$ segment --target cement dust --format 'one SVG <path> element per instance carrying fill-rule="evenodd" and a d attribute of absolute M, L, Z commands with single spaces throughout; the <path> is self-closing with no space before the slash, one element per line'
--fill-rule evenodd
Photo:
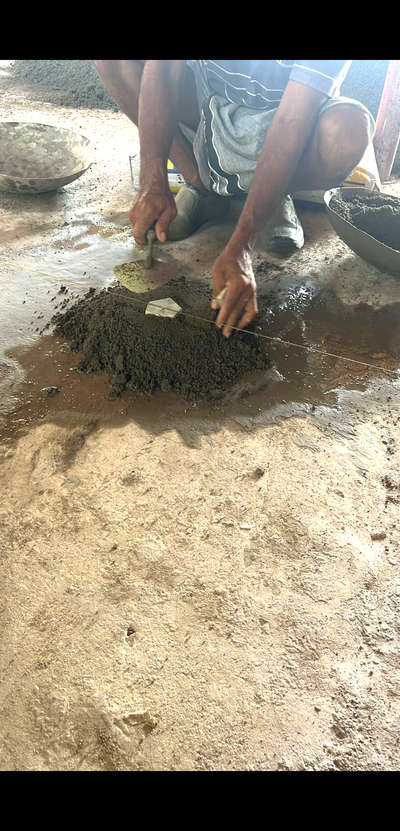
<path fill-rule="evenodd" d="M 398 507 L 400 495 L 394 475 L 400 461 L 395 426 L 399 411 L 371 409 L 367 393 L 358 393 L 365 398 L 362 418 L 356 401 L 347 405 L 353 429 L 346 434 L 320 430 L 313 418 L 291 419 L 269 428 L 261 424 L 245 431 L 237 422 L 191 422 L 191 442 L 184 432 L 185 417 L 153 426 L 150 418 L 103 423 L 88 413 L 51 417 L 22 434 L 17 443 L 3 443 L 0 468 L 2 559 L 0 565 L 3 638 L 0 657 L 4 673 L 0 696 L 1 769 L 6 770 L 311 770 L 398 769 L 397 728 L 399 716 L 397 668 L 398 620 L 400 608 Z M 386 532 L 384 541 L 371 542 L 371 532 L 379 528 Z M 58 407 L 59 395 L 45 402 Z"/>

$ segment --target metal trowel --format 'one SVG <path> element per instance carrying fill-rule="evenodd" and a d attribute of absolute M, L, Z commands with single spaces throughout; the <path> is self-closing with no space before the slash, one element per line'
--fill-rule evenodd
<path fill-rule="evenodd" d="M 153 244 L 156 237 L 154 229 L 152 227 L 148 232 L 146 238 L 146 248 L 135 251 L 132 262 L 114 267 L 114 273 L 120 283 L 129 290 L 137 294 L 149 289 L 152 278 L 149 273 L 154 263 L 153 258 Z M 167 317 L 173 318 L 183 310 L 171 297 L 165 297 L 148 303 L 145 310 L 145 314 L 152 314 L 156 316 Z M 175 275 L 176 267 L 174 264 L 173 269 Z"/>

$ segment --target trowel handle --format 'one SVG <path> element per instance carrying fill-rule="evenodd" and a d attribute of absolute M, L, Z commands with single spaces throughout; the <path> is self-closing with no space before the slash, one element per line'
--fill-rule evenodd
<path fill-rule="evenodd" d="M 147 244 L 147 249 L 146 254 L 144 260 L 144 265 L 146 269 L 150 269 L 153 263 L 152 253 L 152 249 L 153 243 L 155 239 L 155 232 L 152 227 L 147 233 L 147 238 L 146 236 Z"/>

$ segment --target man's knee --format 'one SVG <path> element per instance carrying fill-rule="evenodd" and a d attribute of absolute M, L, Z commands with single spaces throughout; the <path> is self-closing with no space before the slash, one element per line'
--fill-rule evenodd
<path fill-rule="evenodd" d="M 341 181 L 357 166 L 372 138 L 370 120 L 367 113 L 360 108 L 350 104 L 340 104 L 328 110 L 321 116 L 317 128 L 318 151 L 322 165 L 328 176 Z"/>

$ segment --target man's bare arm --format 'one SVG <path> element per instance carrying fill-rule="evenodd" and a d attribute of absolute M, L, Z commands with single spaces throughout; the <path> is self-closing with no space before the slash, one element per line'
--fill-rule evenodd
<path fill-rule="evenodd" d="M 173 138 L 177 128 L 179 96 L 185 69 L 185 61 L 181 60 L 170 61 L 160 60 L 150 60 L 145 63 L 142 76 L 139 99 L 139 133 L 141 150 L 142 177 L 146 182 L 154 169 L 166 172 L 166 163 Z"/>
<path fill-rule="evenodd" d="M 282 198 L 288 193 L 299 163 L 316 125 L 319 111 L 326 98 L 323 94 L 298 82 L 289 81 L 277 111 L 271 123 L 253 178 L 250 190 L 236 227 L 225 249 L 215 263 L 213 274 L 214 282 L 214 298 L 228 284 L 228 290 L 216 324 L 224 327 L 224 335 L 230 335 L 230 326 L 237 325 L 241 328 L 249 324 L 257 309 L 255 299 L 255 284 L 250 255 L 255 243 L 257 232 L 261 230 L 273 213 Z"/>
<path fill-rule="evenodd" d="M 136 241 L 140 244 L 144 242 L 147 230 L 155 223 L 156 235 L 160 241 L 165 241 L 169 224 L 176 215 L 175 202 L 169 190 L 166 164 L 173 138 L 177 128 L 179 96 L 185 68 L 185 61 L 181 60 L 172 61 L 150 60 L 145 63 L 141 80 L 138 117 L 141 158 L 140 192 L 130 215 Z"/>
<path fill-rule="evenodd" d="M 296 81 L 289 81 L 277 111 L 273 119 L 254 174 L 250 190 L 236 228 L 228 246 L 240 250 L 251 245 L 257 232 L 263 228 L 279 202 L 290 190 L 290 184 L 296 172 L 297 167 L 315 127 L 319 111 L 326 98 L 323 94 Z"/>

